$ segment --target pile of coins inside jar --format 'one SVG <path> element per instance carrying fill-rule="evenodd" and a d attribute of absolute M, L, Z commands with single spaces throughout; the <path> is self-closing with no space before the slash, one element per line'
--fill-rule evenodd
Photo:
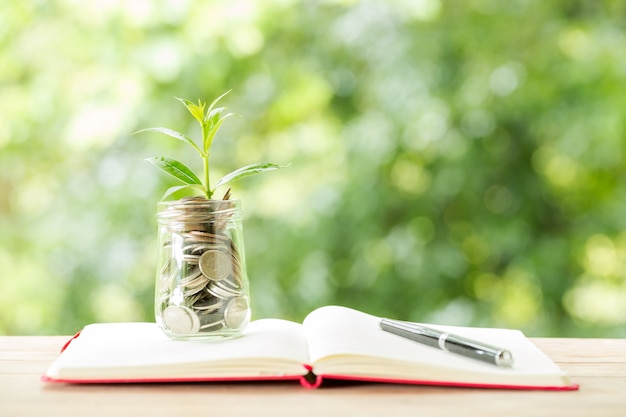
<path fill-rule="evenodd" d="M 162 238 L 162 265 L 158 274 L 157 305 L 162 323 L 168 333 L 173 336 L 180 335 L 184 336 L 213 333 L 232 333 L 244 328 L 250 319 L 250 310 L 248 298 L 248 288 L 243 261 L 232 236 L 231 223 L 233 214 L 229 201 L 210 202 L 218 205 L 207 210 L 208 200 L 191 198 L 175 202 L 159 213 L 160 227 L 165 229 L 166 238 Z"/>

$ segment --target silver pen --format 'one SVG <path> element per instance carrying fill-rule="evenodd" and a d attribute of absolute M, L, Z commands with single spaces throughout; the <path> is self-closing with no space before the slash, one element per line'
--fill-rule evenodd
<path fill-rule="evenodd" d="M 400 321 L 383 318 L 379 324 L 381 329 L 416 342 L 437 348 L 494 365 L 501 367 L 511 367 L 514 361 L 511 353 L 507 350 L 463 337 L 434 329 L 414 323 Z"/>

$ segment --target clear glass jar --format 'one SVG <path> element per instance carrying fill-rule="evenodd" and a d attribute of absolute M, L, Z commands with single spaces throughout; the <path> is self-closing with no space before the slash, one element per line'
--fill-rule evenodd
<path fill-rule="evenodd" d="M 209 200 L 202 198 L 191 197 L 180 200 L 158 203 L 159 249 L 155 301 L 155 321 L 167 335 L 174 339 L 225 338 L 235 337 L 241 334 L 250 320 L 249 286 L 245 263 L 241 207 L 239 200 Z"/>

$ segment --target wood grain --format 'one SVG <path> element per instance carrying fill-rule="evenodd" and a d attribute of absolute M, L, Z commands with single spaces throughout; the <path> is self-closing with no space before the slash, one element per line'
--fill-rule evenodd
<path fill-rule="evenodd" d="M 484 390 L 461 388 L 447 388 L 361 383 L 337 383 L 315 390 L 306 390 L 296 383 L 238 383 L 80 385 L 44 384 L 40 378 L 70 336 L 26 337 L 0 337 L 0 417 L 41 415 L 47 417 L 96 416 L 199 416 L 203 415 L 252 417 L 259 416 L 380 416 L 500 416 L 626 416 L 626 339 L 531 339 L 580 385 L 580 390 L 567 392 Z"/>

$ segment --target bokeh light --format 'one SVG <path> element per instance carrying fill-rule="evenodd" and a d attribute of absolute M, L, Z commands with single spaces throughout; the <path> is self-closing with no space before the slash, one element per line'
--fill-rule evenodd
<path fill-rule="evenodd" d="M 626 160 L 626 101 L 624 88 L 626 37 L 622 28 L 626 6 L 619 2 L 472 1 L 467 4 L 442 0 L 330 0 L 303 3 L 291 0 L 148 1 L 12 0 L 0 12 L 0 334 L 72 334 L 89 322 L 152 320 L 156 251 L 156 202 L 172 183 L 143 160 L 158 154 L 192 162 L 194 155 L 175 141 L 156 135 L 132 135 L 139 129 L 161 125 L 196 136 L 196 127 L 174 97 L 209 100 L 232 88 L 223 104 L 243 117 L 232 118 L 223 126 L 212 150 L 214 178 L 243 165 L 262 161 L 289 164 L 288 168 L 233 184 L 233 194 L 243 201 L 245 240 L 254 318 L 279 317 L 296 320 L 322 304 L 340 304 L 399 319 L 466 325 L 517 327 L 534 336 L 626 336 Z"/>

